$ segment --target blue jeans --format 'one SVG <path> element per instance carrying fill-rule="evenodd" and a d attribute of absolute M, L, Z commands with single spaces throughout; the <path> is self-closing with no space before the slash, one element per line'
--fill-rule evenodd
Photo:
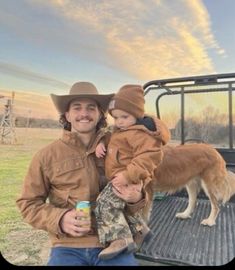
<path fill-rule="evenodd" d="M 56 247 L 51 249 L 50 257 L 47 266 L 116 266 L 138 266 L 138 264 L 134 257 L 133 253 L 122 253 L 109 260 L 102 260 L 98 258 L 98 255 L 103 248 L 76 248 L 60 247 Z"/>

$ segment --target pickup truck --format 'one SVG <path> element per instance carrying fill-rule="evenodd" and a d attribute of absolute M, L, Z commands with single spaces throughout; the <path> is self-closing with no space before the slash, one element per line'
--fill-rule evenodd
<path fill-rule="evenodd" d="M 211 144 L 222 156 L 226 162 L 227 169 L 235 172 L 235 73 L 229 73 L 227 74 L 218 74 L 158 80 L 149 81 L 144 85 L 146 105 L 147 110 L 152 111 L 154 108 L 158 117 L 167 123 L 171 131 L 172 139 L 169 143 L 180 144 L 204 142 Z M 186 208 L 187 204 L 187 192 L 183 190 L 172 195 L 165 193 L 155 193 L 152 211 L 149 222 L 149 226 L 154 236 L 149 240 L 144 241 L 135 254 L 141 265 L 177 265 L 200 266 L 218 266 L 230 263 L 235 259 L 235 195 L 225 205 L 221 205 L 220 212 L 216 221 L 216 225 L 211 227 L 200 225 L 200 221 L 207 216 L 210 210 L 210 206 L 209 201 L 205 194 L 201 191 L 198 196 L 196 209 L 190 219 L 182 220 L 175 217 L 176 213 Z"/>

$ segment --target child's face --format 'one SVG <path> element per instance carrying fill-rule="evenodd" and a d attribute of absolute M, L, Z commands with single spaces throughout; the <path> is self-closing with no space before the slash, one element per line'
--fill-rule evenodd
<path fill-rule="evenodd" d="M 113 109 L 115 110 L 112 110 L 112 117 L 114 118 L 114 122 L 115 126 L 121 129 L 125 129 L 135 124 L 137 119 L 132 115 L 122 110 L 117 109 Z"/>

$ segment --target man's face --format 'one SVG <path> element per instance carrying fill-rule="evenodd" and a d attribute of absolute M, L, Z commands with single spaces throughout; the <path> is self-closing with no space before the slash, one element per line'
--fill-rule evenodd
<path fill-rule="evenodd" d="M 71 123 L 71 131 L 74 131 L 80 133 L 91 133 L 95 131 L 96 127 L 97 124 L 100 119 L 101 114 L 98 108 L 97 104 L 94 100 L 86 98 L 79 98 L 74 100 L 70 103 L 69 110 L 65 114 L 67 121 Z"/>

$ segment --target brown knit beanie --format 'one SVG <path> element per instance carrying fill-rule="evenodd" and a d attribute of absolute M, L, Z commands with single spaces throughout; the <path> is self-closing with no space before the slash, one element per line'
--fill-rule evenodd
<path fill-rule="evenodd" d="M 128 84 L 130 85 L 125 85 L 120 88 L 118 92 L 112 99 L 109 104 L 109 108 L 108 109 L 110 114 L 112 115 L 112 110 L 117 109 L 119 109 L 127 112 L 137 118 L 142 118 L 144 115 L 144 104 L 145 102 L 144 97 L 144 93 L 143 89 L 141 85 L 134 85 Z"/>

